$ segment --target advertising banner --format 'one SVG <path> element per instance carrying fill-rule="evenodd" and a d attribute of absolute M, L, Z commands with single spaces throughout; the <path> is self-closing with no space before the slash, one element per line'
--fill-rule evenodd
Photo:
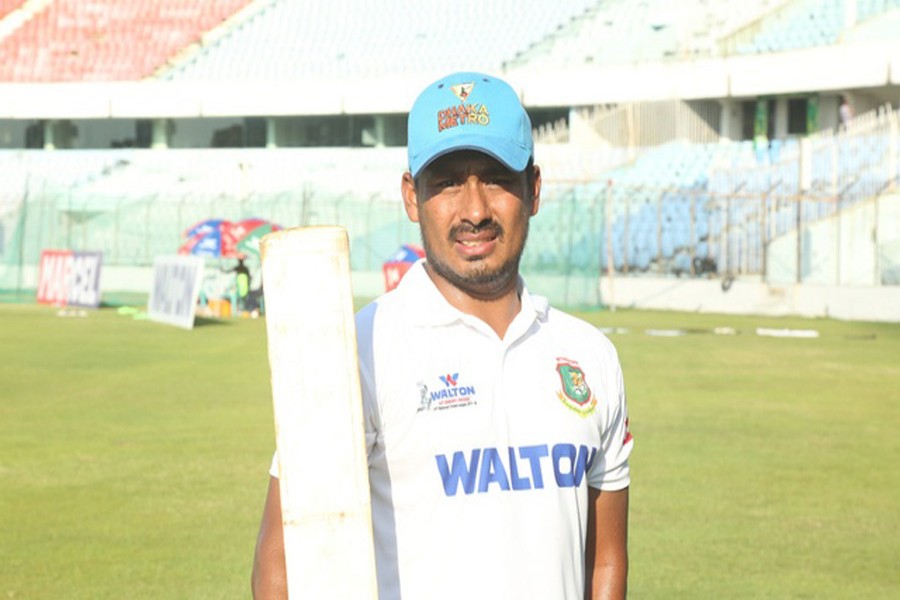
<path fill-rule="evenodd" d="M 41 255 L 37 293 L 37 303 L 90 308 L 99 307 L 101 297 L 100 288 L 100 274 L 102 263 L 102 252 L 79 252 L 67 250 L 44 250 Z"/>
<path fill-rule="evenodd" d="M 154 274 L 148 302 L 148 316 L 151 320 L 188 329 L 193 328 L 198 300 L 204 272 L 204 260 L 200 256 L 158 256 L 154 261 Z"/>

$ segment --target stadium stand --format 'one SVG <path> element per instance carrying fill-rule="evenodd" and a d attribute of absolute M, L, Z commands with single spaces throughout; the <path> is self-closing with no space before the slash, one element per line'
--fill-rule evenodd
<path fill-rule="evenodd" d="M 857 0 L 856 7 L 857 18 L 861 21 L 865 20 L 892 10 L 900 9 L 900 0 Z"/>
<path fill-rule="evenodd" d="M 24 0 L 0 0 L 0 19 L 2 19 L 21 6 Z"/>
<path fill-rule="evenodd" d="M 247 4 L 250 0 L 200 0 L 192 2 L 177 0 L 149 0 L 122 2 L 114 0 L 56 0 L 39 4 L 38 10 L 0 41 L 0 81 L 21 81 L 34 82 L 138 80 L 152 75 L 157 68 L 184 47 L 198 40 L 203 32 L 219 24 Z M 29 3 L 6 3 L 17 4 L 25 11 Z"/>
<path fill-rule="evenodd" d="M 734 48 L 738 54 L 768 53 L 830 45 L 855 36 L 855 30 L 863 28 L 873 20 L 895 9 L 900 7 L 896 0 L 804 0 L 797 2 L 790 2 L 734 34 L 719 44 L 726 49 Z M 879 31 L 875 29 L 868 32 L 876 38 L 891 39 L 897 34 L 889 30 Z"/>
<path fill-rule="evenodd" d="M 533 69 L 587 64 L 620 63 L 688 59 L 694 57 L 777 52 L 834 44 L 844 37 L 852 36 L 854 29 L 898 7 L 896 0 L 859 0 L 854 19 L 848 19 L 846 0 L 803 0 L 799 1 L 769 0 L 692 3 L 675 11 L 672 2 L 657 0 L 636 3 L 625 0 L 612 0 L 595 4 L 583 15 L 537 42 L 508 61 L 507 66 L 527 65 Z M 892 31 L 876 31 L 878 38 L 891 39 Z"/>
<path fill-rule="evenodd" d="M 632 62 L 658 59 L 679 54 L 678 42 L 673 21 L 677 16 L 670 3 L 658 0 L 636 4 L 621 0 L 613 0 L 596 4 L 582 17 L 569 23 L 566 27 L 550 34 L 511 60 L 510 65 L 526 64 L 537 67 L 541 66 L 607 62 Z"/>
<path fill-rule="evenodd" d="M 181 64 L 175 66 L 162 77 L 175 80 L 266 79 L 316 77 L 369 77 L 400 72 L 410 74 L 440 72 L 463 68 L 495 72 L 509 56 L 576 18 L 596 2 L 577 0 L 566 2 L 547 2 L 543 0 L 505 0 L 481 3 L 467 11 L 467 18 L 454 18 L 452 7 L 439 0 L 403 0 L 384 3 L 375 11 L 364 11 L 355 0 L 333 0 L 326 3 L 274 2 Z"/>
<path fill-rule="evenodd" d="M 232 219 L 259 216 L 285 225 L 339 222 L 352 228 L 355 272 L 378 272 L 381 259 L 417 236 L 396 202 L 397 175 L 405 166 L 403 109 L 347 110 L 346 101 L 375 95 L 366 82 L 397 77 L 418 81 L 444 71 L 466 68 L 504 73 L 552 88 L 556 72 L 589 79 L 609 66 L 669 68 L 698 64 L 698 79 L 720 64 L 766 65 L 776 78 L 736 93 L 729 78 L 727 91 L 700 96 L 571 101 L 579 85 L 534 102 L 538 161 L 545 171 L 542 217 L 534 223 L 523 269 L 566 291 L 566 301 L 591 304 L 601 272 L 641 278 L 771 277 L 771 269 L 796 261 L 792 280 L 824 281 L 830 266 L 801 270 L 798 250 L 780 248 L 838 220 L 842 213 L 860 215 L 897 190 L 900 89 L 895 74 L 900 0 L 697 0 L 675 6 L 664 0 L 502 1 L 462 7 L 458 16 L 437 0 L 393 0 L 368 11 L 354 1 L 234 0 L 112 2 L 108 0 L 0 1 L 0 83 L 141 81 L 188 91 L 230 82 L 255 83 L 263 103 L 267 82 L 290 82 L 293 93 L 315 95 L 332 82 L 345 94 L 309 113 L 264 112 L 207 114 L 207 107 L 187 110 L 167 100 L 177 114 L 128 112 L 129 117 L 40 115 L 0 117 L 0 197 L 0 291 L 27 280 L 41 248 L 100 249 L 108 271 L 146 268 L 157 254 L 173 252 L 185 227 L 209 216 Z M 837 76 L 819 89 L 784 87 L 793 67 L 778 69 L 782 57 L 813 49 L 806 64 L 814 66 L 848 50 L 860 54 L 858 40 L 887 47 L 883 81 L 843 88 L 855 73 Z M 878 282 L 900 279 L 900 242 L 889 240 L 878 245 Z M 859 113 L 846 125 L 838 120 L 838 96 L 849 96 Z M 93 147 L 91 128 L 101 123 L 116 132 Z M 20 111 L 0 94 L 0 110 Z"/>
<path fill-rule="evenodd" d="M 768 17 L 759 26 L 763 30 L 747 44 L 739 47 L 738 53 L 777 52 L 792 49 L 826 45 L 835 43 L 844 29 L 845 19 L 841 0 L 816 0 L 815 2 L 795 3 Z"/>

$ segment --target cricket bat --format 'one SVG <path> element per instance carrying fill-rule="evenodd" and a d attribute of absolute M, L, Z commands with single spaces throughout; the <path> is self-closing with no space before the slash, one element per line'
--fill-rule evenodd
<path fill-rule="evenodd" d="M 346 231 L 337 225 L 279 230 L 261 238 L 261 255 L 268 348 L 273 399 L 288 590 L 289 598 L 340 599 L 368 600 L 377 598 L 377 589 L 367 465 L 349 261 L 349 243 Z"/>

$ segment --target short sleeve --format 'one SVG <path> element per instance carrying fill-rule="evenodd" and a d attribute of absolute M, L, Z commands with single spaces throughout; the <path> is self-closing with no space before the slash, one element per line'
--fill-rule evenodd
<path fill-rule="evenodd" d="M 630 485 L 630 473 L 628 461 L 634 442 L 630 432 L 623 374 L 617 357 L 613 349 L 611 358 L 614 363 L 614 383 L 611 393 L 603 408 L 603 417 L 601 436 L 601 447 L 589 473 L 588 482 L 591 487 L 606 491 L 614 491 L 624 489 Z"/>

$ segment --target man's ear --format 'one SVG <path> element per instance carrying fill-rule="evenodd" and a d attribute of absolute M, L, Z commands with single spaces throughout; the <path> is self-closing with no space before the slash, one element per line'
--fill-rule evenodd
<path fill-rule="evenodd" d="M 419 222 L 417 196 L 415 182 L 410 172 L 405 172 L 402 178 L 401 185 L 401 194 L 403 199 L 404 207 L 410 221 L 415 222 Z"/>
<path fill-rule="evenodd" d="M 540 203 L 541 188 L 542 184 L 540 167 L 534 164 L 533 169 L 533 182 L 532 197 L 531 216 L 535 216 L 538 212 Z"/>

